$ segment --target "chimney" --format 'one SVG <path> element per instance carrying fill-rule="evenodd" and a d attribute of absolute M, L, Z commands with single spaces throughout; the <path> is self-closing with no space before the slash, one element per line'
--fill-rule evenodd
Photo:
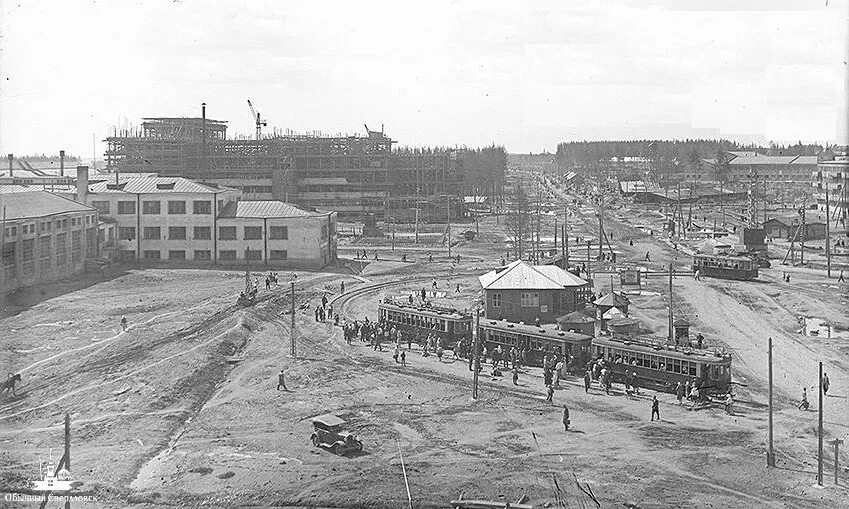
<path fill-rule="evenodd" d="M 845 43 L 842 61 L 843 69 L 843 76 L 842 99 L 839 105 L 839 122 L 837 128 L 837 133 L 836 146 L 842 148 L 835 151 L 836 154 L 840 152 L 849 155 L 849 149 L 846 148 L 849 146 L 849 60 L 849 28 L 849 16 L 847 16 L 844 23 L 846 34 L 844 35 Z"/>
<path fill-rule="evenodd" d="M 65 155 L 65 151 L 61 149 L 59 153 L 60 157 L 60 176 L 64 177 L 64 169 Z"/>
<path fill-rule="evenodd" d="M 12 177 L 13 175 L 13 161 L 14 157 L 13 154 L 8 154 L 9 168 L 9 177 Z"/>
<path fill-rule="evenodd" d="M 89 166 L 77 166 L 77 178 L 76 183 L 77 187 L 76 200 L 81 203 L 86 203 L 88 193 L 89 177 Z"/>

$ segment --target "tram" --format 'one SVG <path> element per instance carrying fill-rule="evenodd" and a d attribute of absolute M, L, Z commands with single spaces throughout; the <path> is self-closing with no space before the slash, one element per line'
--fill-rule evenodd
<path fill-rule="evenodd" d="M 431 334 L 442 340 L 443 348 L 452 349 L 460 342 L 464 341 L 470 345 L 472 329 L 472 314 L 462 312 L 456 309 L 429 304 L 424 306 L 405 303 L 387 296 L 378 306 L 378 318 L 396 326 L 403 336 L 411 335 L 416 338 L 415 342 L 424 341 L 427 336 Z"/>
<path fill-rule="evenodd" d="M 731 380 L 731 355 L 720 350 L 673 347 L 662 341 L 647 338 L 621 337 L 595 337 L 593 341 L 593 357 L 599 359 L 604 359 L 606 365 L 612 369 L 615 381 L 620 382 L 624 381 L 626 371 L 636 373 L 641 387 L 648 387 L 669 392 L 673 392 L 678 382 L 684 383 L 695 380 L 700 388 L 708 394 L 724 394 L 730 390 Z"/>
<path fill-rule="evenodd" d="M 583 367 L 590 358 L 592 338 L 591 336 L 553 329 L 547 329 L 537 326 L 498 320 L 482 319 L 478 325 L 478 329 L 481 345 L 485 345 L 489 351 L 500 345 L 505 352 L 509 352 L 513 347 L 526 351 L 525 362 L 530 365 L 541 366 L 545 355 L 554 354 L 567 359 L 571 356 L 572 360 L 567 365 L 567 370 L 571 371 L 573 367 Z"/>
<path fill-rule="evenodd" d="M 694 255 L 692 267 L 694 274 L 697 269 L 701 276 L 715 277 L 724 279 L 747 280 L 755 280 L 758 276 L 758 270 L 759 264 L 757 260 L 748 257 L 737 256 L 697 254 Z"/>

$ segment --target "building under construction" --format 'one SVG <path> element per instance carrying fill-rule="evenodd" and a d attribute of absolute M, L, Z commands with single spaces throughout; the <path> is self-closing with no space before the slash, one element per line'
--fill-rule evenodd
<path fill-rule="evenodd" d="M 366 136 L 261 135 L 256 139 L 228 139 L 226 122 L 205 118 L 200 118 L 144 118 L 141 129 L 116 131 L 107 139 L 106 170 L 114 172 L 154 172 L 164 176 L 177 176 L 241 189 L 246 200 L 276 199 L 312 208 L 334 210 L 343 218 L 355 219 L 370 215 L 390 221 L 442 222 L 462 216 L 462 161 L 457 151 L 422 149 L 393 149 L 394 142 L 381 131 L 366 130 Z"/>

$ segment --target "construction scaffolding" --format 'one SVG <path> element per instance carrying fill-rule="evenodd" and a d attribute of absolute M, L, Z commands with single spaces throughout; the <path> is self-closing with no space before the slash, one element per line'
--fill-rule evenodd
<path fill-rule="evenodd" d="M 367 130 L 367 136 L 334 136 L 281 134 L 276 131 L 259 139 L 227 139 L 226 122 L 202 118 L 167 118 L 145 118 L 140 129 L 115 131 L 107 140 L 106 164 L 109 172 L 154 172 L 164 176 L 179 176 L 241 189 L 246 199 L 277 199 L 308 207 L 336 210 L 341 218 L 360 218 L 368 215 L 400 222 L 422 221 L 427 222 L 446 222 L 449 214 L 456 218 L 462 215 L 462 161 L 455 150 L 393 149 L 394 142 L 381 131 Z"/>

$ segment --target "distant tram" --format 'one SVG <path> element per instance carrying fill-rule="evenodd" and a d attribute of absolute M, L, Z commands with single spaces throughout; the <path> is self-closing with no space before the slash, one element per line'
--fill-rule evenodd
<path fill-rule="evenodd" d="M 458 342 L 465 341 L 470 344 L 472 329 L 472 316 L 453 308 L 430 305 L 425 306 L 409 304 L 387 296 L 378 306 L 378 318 L 396 326 L 403 336 L 411 335 L 416 338 L 416 342 L 423 341 L 431 333 L 442 340 L 443 347 L 453 349 Z"/>
<path fill-rule="evenodd" d="M 715 277 L 724 279 L 747 280 L 755 280 L 758 276 L 758 261 L 749 257 L 718 255 L 697 254 L 694 255 L 692 267 L 694 274 L 697 269 L 701 276 Z"/>
<path fill-rule="evenodd" d="M 624 381 L 626 371 L 636 372 L 641 387 L 649 387 L 670 392 L 674 391 L 677 382 L 697 381 L 700 388 L 708 394 L 715 393 L 722 394 L 730 391 L 731 379 L 731 355 L 722 351 L 685 347 L 676 349 L 660 341 L 655 341 L 645 338 L 629 338 L 595 337 L 593 341 L 594 357 L 604 359 L 606 364 L 613 370 L 614 380 L 618 382 Z"/>
<path fill-rule="evenodd" d="M 506 355 L 514 346 L 520 350 L 527 349 L 525 362 L 530 365 L 542 366 L 543 357 L 548 354 L 555 354 L 565 358 L 573 357 L 573 362 L 566 367 L 577 366 L 582 367 L 590 359 L 592 337 L 585 335 L 553 329 L 547 329 L 537 326 L 499 320 L 481 319 L 478 328 L 481 345 L 485 345 L 489 351 L 500 344 Z"/>

